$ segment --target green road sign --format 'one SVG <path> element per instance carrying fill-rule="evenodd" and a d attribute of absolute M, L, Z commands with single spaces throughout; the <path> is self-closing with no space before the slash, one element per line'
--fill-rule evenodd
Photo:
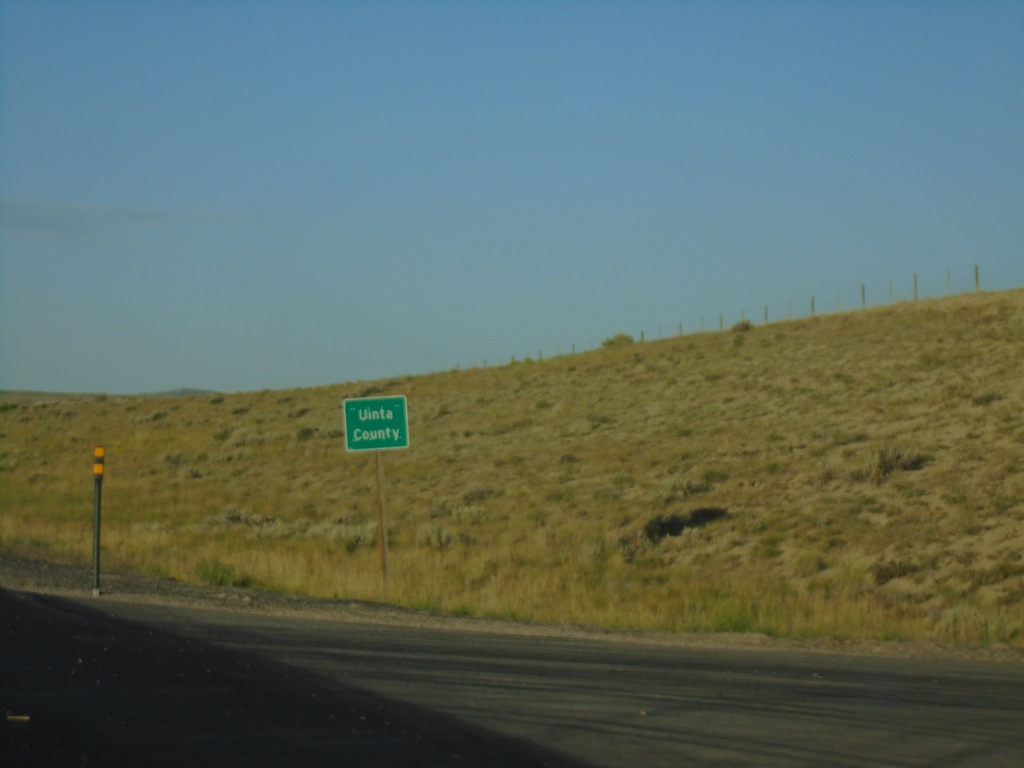
<path fill-rule="evenodd" d="M 405 396 L 348 399 L 344 401 L 346 438 L 347 451 L 404 449 L 409 446 L 407 404 Z"/>

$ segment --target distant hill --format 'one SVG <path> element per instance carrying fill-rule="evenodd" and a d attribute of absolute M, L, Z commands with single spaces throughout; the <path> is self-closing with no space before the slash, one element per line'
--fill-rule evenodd
<path fill-rule="evenodd" d="M 194 396 L 213 395 L 218 393 L 214 390 L 186 388 L 177 389 L 154 393 L 146 393 L 142 396 L 153 397 L 183 397 Z"/>
<path fill-rule="evenodd" d="M 107 397 L 106 393 L 66 393 L 19 390 L 0 390 L 0 403 L 13 403 L 19 405 L 25 405 L 42 402 L 69 399 L 79 399 L 93 397 Z M 195 396 L 216 394 L 214 390 L 182 388 L 158 393 L 145 393 L 135 396 L 142 397 L 154 397 L 158 398 Z"/>

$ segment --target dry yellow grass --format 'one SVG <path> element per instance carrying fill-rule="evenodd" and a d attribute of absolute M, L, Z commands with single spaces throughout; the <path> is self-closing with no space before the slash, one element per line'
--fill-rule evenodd
<path fill-rule="evenodd" d="M 381 590 L 374 539 L 375 483 L 373 456 L 344 451 L 342 400 L 369 394 L 406 394 L 410 408 L 411 449 L 384 455 L 390 548 L 388 600 L 399 604 L 476 614 L 674 631 L 756 631 L 779 635 L 1018 643 L 1024 618 L 1024 290 L 930 300 L 782 323 L 619 346 L 536 362 L 310 389 L 170 398 L 82 396 L 7 406 L 0 416 L 0 546 L 85 565 L 91 561 L 92 444 L 107 446 L 103 533 L 105 569 L 143 571 L 183 580 L 248 584 L 317 595 L 378 599 Z"/>

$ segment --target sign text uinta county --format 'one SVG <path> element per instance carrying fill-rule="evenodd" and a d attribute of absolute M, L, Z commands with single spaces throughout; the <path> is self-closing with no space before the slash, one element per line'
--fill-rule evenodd
<path fill-rule="evenodd" d="M 348 451 L 371 450 L 385 450 L 407 448 L 409 444 L 407 404 L 405 396 L 348 399 L 344 401 L 346 447 Z"/>

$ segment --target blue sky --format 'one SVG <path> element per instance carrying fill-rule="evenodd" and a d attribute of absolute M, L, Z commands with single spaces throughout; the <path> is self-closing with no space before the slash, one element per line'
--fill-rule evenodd
<path fill-rule="evenodd" d="M 987 290 L 1024 286 L 1024 2 L 975 2 L 60 2 L 3 0 L 0 11 L 0 388 L 125 393 L 196 387 L 230 391 L 298 387 L 427 372 L 585 349 L 620 331 L 648 338 L 751 318 L 805 314 L 813 294 L 819 311 L 859 305 L 862 283 L 872 304 L 909 296 L 916 273 L 924 296 L 972 288 L 974 264 Z"/>

